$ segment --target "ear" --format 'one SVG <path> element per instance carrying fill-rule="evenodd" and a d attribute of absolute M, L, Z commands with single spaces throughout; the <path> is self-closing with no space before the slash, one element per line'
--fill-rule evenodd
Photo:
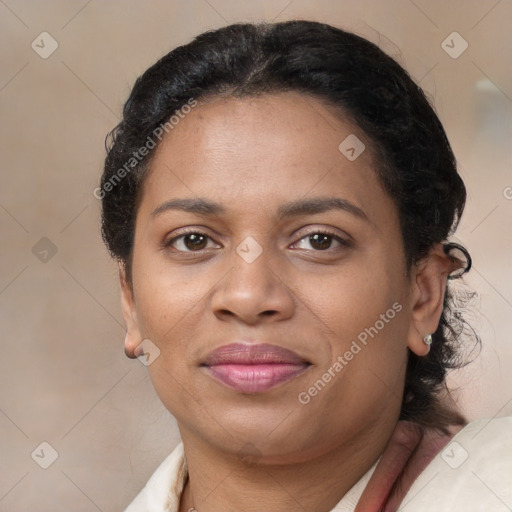
<path fill-rule="evenodd" d="M 442 312 L 448 276 L 452 269 L 453 264 L 443 250 L 442 244 L 436 244 L 429 253 L 416 267 L 413 274 L 412 295 L 412 318 L 408 338 L 408 347 L 419 356 L 427 355 L 431 347 L 424 342 L 425 335 L 432 334 L 437 330 Z"/>
<path fill-rule="evenodd" d="M 119 275 L 121 287 L 121 298 L 122 312 L 127 331 L 126 331 L 124 347 L 126 356 L 133 359 L 142 354 L 141 347 L 142 339 L 137 318 L 133 291 L 131 283 L 128 281 L 126 273 L 126 268 L 124 263 L 119 263 Z"/>

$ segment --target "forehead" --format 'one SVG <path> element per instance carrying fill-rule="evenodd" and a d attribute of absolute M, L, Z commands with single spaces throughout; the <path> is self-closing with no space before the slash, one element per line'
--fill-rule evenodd
<path fill-rule="evenodd" d="M 207 103 L 201 103 L 180 120 L 161 142 L 153 157 L 145 184 L 141 208 L 146 203 L 148 208 L 172 198 L 208 197 L 215 201 L 229 204 L 242 203 L 248 208 L 260 208 L 263 204 L 269 206 L 306 196 L 340 195 L 361 207 L 372 217 L 382 215 L 381 209 L 393 205 L 378 181 L 370 141 L 359 127 L 329 106 L 312 96 L 288 92 L 279 94 L 245 98 L 219 98 Z M 351 161 L 344 152 L 347 139 L 351 145 L 361 143 L 355 149 L 365 148 L 357 158 Z"/>

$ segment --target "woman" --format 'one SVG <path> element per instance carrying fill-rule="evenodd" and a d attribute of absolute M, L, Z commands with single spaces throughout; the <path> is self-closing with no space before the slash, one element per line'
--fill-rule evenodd
<path fill-rule="evenodd" d="M 453 306 L 448 280 L 467 271 L 472 263 L 465 248 L 447 241 L 463 213 L 466 193 L 442 125 L 420 89 L 397 63 L 371 43 L 355 35 L 317 22 L 292 21 L 273 24 L 239 24 L 208 32 L 163 57 L 137 80 L 110 143 L 99 194 L 103 202 L 103 237 L 119 265 L 126 332 L 125 354 L 144 360 L 158 396 L 177 420 L 183 442 L 162 464 L 126 511 L 356 511 L 496 510 L 511 504 L 509 491 L 511 438 L 505 435 L 510 418 L 467 423 L 450 400 L 444 379 L 448 368 L 461 366 L 462 319 Z M 500 472 L 489 472 L 498 463 Z"/>

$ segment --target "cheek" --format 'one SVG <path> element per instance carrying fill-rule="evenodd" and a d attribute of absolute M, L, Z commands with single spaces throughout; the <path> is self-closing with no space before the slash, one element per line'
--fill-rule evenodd
<path fill-rule="evenodd" d="M 398 293 L 393 293 L 389 286 L 375 279 L 369 280 L 347 278 L 334 281 L 325 293 L 309 294 L 309 310 L 314 302 L 323 324 L 329 326 L 330 331 L 327 335 L 331 352 L 330 360 L 318 367 L 304 391 L 316 393 L 315 388 L 320 390 L 312 400 L 312 407 L 326 417 L 326 421 L 339 427 L 345 423 L 344 411 L 351 411 L 352 419 L 377 418 L 382 411 L 390 407 L 394 410 L 399 410 L 407 357 L 406 339 L 407 333 L 407 318 L 404 306 L 398 299 Z M 316 384 L 320 381 L 326 382 L 325 386 Z"/>
<path fill-rule="evenodd" d="M 145 336 L 149 337 L 154 336 L 158 341 L 171 338 L 186 324 L 196 318 L 201 305 L 201 301 L 207 294 L 213 283 L 211 273 L 202 271 L 189 266 L 182 269 L 171 267 L 160 254 L 147 255 L 141 252 L 140 257 L 134 260 L 134 287 L 137 300 L 137 310 L 139 322 Z"/>
<path fill-rule="evenodd" d="M 139 268 L 144 268 L 144 272 L 138 272 L 134 264 L 134 287 L 137 300 L 137 314 L 142 336 L 151 340 L 158 347 L 159 355 L 147 368 L 153 386 L 160 399 L 165 405 L 178 419 L 182 419 L 180 412 L 188 409 L 191 396 L 189 392 L 190 380 L 188 365 L 193 338 L 200 320 L 204 315 L 203 299 L 208 290 L 208 284 L 204 279 L 184 278 L 183 273 L 172 271 L 158 263 L 156 259 L 147 258 Z"/>
<path fill-rule="evenodd" d="M 326 402 L 333 400 L 333 405 L 339 404 L 339 397 L 343 396 L 347 407 L 355 407 L 361 397 L 361 386 L 373 392 L 368 396 L 383 398 L 389 393 L 398 394 L 407 356 L 406 343 L 408 327 L 408 319 L 403 300 L 404 284 L 400 279 L 398 265 L 380 266 L 375 262 L 365 261 L 360 262 L 334 272 L 328 277 L 297 277 L 302 300 L 308 311 L 313 313 L 319 327 L 323 328 L 329 341 L 331 356 L 330 360 L 320 367 L 315 377 L 319 378 L 330 369 L 337 377 L 333 379 L 332 393 L 325 393 Z M 341 364 L 333 368 L 336 361 Z"/>
<path fill-rule="evenodd" d="M 172 272 L 153 266 L 153 272 L 148 265 L 144 265 L 146 272 L 137 274 L 134 267 L 134 284 L 137 301 L 137 315 L 142 337 L 151 340 L 159 350 L 159 355 L 147 369 L 156 392 L 168 409 L 174 412 L 187 407 L 185 396 L 180 390 L 189 389 L 190 353 L 193 349 L 198 326 L 204 317 L 204 298 L 209 288 L 204 279 L 185 279 L 177 272 Z"/>
<path fill-rule="evenodd" d="M 399 303 L 393 310 L 393 304 L 400 301 L 401 294 L 397 276 L 393 276 L 389 270 L 376 267 L 374 263 L 362 259 L 358 262 L 339 268 L 327 275 L 321 275 L 313 276 L 302 273 L 295 276 L 295 288 L 300 299 L 320 322 L 330 329 L 330 333 L 334 343 L 343 344 L 348 340 L 355 339 L 358 335 L 378 322 L 377 328 L 383 331 L 383 321 L 386 329 L 399 316 L 396 310 L 401 308 Z"/>

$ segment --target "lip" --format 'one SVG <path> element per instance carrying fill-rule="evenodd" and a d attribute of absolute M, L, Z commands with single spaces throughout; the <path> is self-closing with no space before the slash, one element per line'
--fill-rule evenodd
<path fill-rule="evenodd" d="M 275 345 L 263 343 L 259 344 L 250 344 L 234 343 L 220 347 L 208 354 L 201 366 L 205 368 L 209 375 L 231 388 L 243 393 L 260 393 L 268 390 L 283 382 L 289 380 L 303 372 L 310 366 L 309 362 L 292 351 Z"/>

